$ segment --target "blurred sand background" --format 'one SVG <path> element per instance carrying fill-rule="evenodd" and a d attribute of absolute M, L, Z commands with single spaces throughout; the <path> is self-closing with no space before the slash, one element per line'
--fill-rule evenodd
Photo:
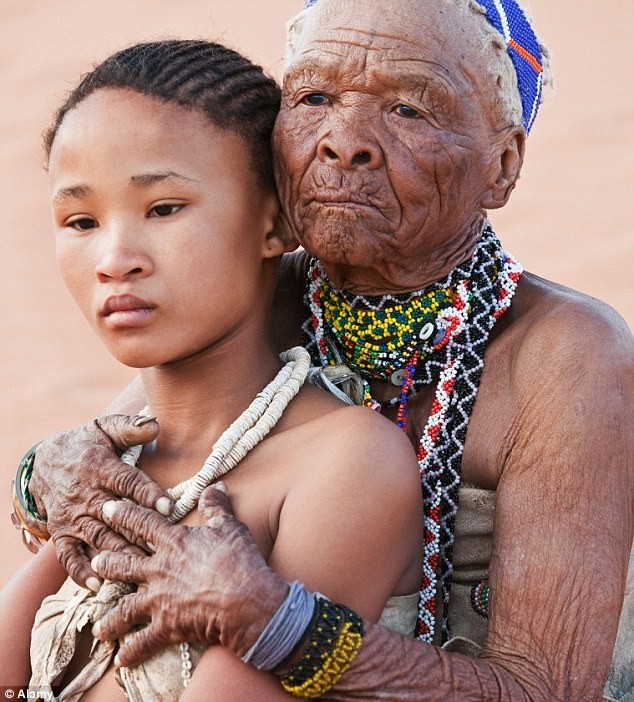
<path fill-rule="evenodd" d="M 279 78 L 282 68 L 285 22 L 301 6 L 301 0 L 177 0 L 0 0 L 0 298 L 3 304 L 0 319 L 0 544 L 0 585 L 29 557 L 10 521 L 10 480 L 23 453 L 41 437 L 82 423 L 97 415 L 134 375 L 110 358 L 75 307 L 57 275 L 47 189 L 39 137 L 65 93 L 91 65 L 119 48 L 136 41 L 174 36 L 214 38 L 241 50 Z M 632 86 L 631 34 L 634 27 L 634 3 L 628 0 L 531 0 L 537 28 L 552 51 L 557 90 L 550 93 L 530 137 L 522 180 L 506 210 L 492 217 L 503 243 L 529 270 L 602 299 L 614 307 L 634 326 L 632 207 L 634 188 L 634 96 Z"/>

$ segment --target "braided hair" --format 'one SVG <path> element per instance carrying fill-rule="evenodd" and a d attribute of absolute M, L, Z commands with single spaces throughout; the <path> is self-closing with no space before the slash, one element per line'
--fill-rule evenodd
<path fill-rule="evenodd" d="M 276 82 L 265 74 L 262 69 L 237 52 L 222 45 L 202 40 L 187 40 L 175 39 L 136 44 L 114 54 L 83 76 L 79 84 L 68 96 L 57 112 L 52 124 L 43 136 L 45 154 L 48 161 L 53 143 L 66 114 L 94 92 L 101 89 L 129 89 L 160 100 L 203 112 L 213 125 L 236 133 L 244 138 L 258 181 L 273 188 L 271 133 L 280 106 L 280 90 Z"/>

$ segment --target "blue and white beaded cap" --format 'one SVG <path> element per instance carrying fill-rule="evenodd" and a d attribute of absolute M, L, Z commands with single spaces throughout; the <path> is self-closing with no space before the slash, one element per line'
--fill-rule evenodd
<path fill-rule="evenodd" d="M 543 85 L 543 60 L 538 39 L 524 11 L 515 0 L 476 0 L 486 10 L 486 16 L 490 23 L 503 37 L 517 76 L 519 93 L 522 101 L 523 124 L 526 134 L 530 133 L 541 102 Z M 316 5 L 317 0 L 305 0 L 304 10 Z"/>

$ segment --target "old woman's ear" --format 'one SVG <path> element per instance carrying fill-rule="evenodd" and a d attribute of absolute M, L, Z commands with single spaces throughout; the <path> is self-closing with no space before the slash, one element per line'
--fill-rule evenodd
<path fill-rule="evenodd" d="M 520 126 L 507 128 L 499 137 L 498 146 L 495 150 L 494 159 L 491 164 L 490 172 L 489 187 L 484 194 L 481 204 L 482 208 L 487 210 L 501 208 L 507 203 L 514 188 L 519 178 L 525 152 L 526 136 L 524 128 Z"/>

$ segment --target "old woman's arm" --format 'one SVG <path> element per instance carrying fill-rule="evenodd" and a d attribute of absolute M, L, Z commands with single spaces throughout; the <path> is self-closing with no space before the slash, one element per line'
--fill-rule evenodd
<path fill-rule="evenodd" d="M 612 655 L 622 603 L 633 529 L 632 420 L 634 374 L 632 336 L 623 321 L 605 307 L 573 304 L 554 306 L 533 320 L 511 353 L 511 373 L 500 375 L 513 417 L 506 431 L 500 432 L 499 404 L 486 405 L 492 440 L 499 444 L 500 474 L 497 490 L 493 554 L 490 566 L 491 601 L 488 635 L 480 658 L 473 659 L 397 637 L 378 627 L 369 626 L 358 659 L 327 699 L 353 699 L 363 691 L 382 700 L 600 700 Z"/>
<path fill-rule="evenodd" d="M 510 384 L 514 419 L 504 436 L 495 435 L 502 467 L 497 491 L 494 547 L 490 571 L 492 599 L 487 640 L 480 658 L 471 659 L 393 636 L 379 627 L 368 627 L 359 658 L 328 699 L 351 699 L 365 689 L 383 700 L 600 700 L 611 659 L 622 602 L 633 528 L 632 422 L 633 364 L 632 336 L 623 322 L 606 309 L 571 306 L 550 311 L 532 323 L 513 356 L 513 372 L 503 382 Z M 489 425 L 495 427 L 494 406 Z"/>
<path fill-rule="evenodd" d="M 600 316 L 574 315 L 566 320 L 554 318 L 547 325 L 533 324 L 530 343 L 517 351 L 513 378 L 516 419 L 499 446 L 504 465 L 498 487 L 494 548 L 490 577 L 493 596 L 488 637 L 480 659 L 473 659 L 423 644 L 367 622 L 359 655 L 326 699 L 447 700 L 599 700 L 610 662 L 622 601 L 632 533 L 632 349 L 628 331 L 603 323 Z M 219 641 L 240 656 L 251 646 L 284 597 L 287 587 L 264 563 L 248 533 L 233 520 L 225 496 L 211 489 L 206 508 L 214 513 L 215 546 L 205 558 L 205 574 L 192 605 L 165 614 L 179 619 L 170 626 L 153 616 L 151 625 L 120 652 L 127 663 L 142 659 L 169 640 Z M 125 503 L 117 505 L 114 519 L 120 527 L 154 539 L 154 531 L 144 531 L 144 524 L 160 517 Z M 104 622 L 110 636 L 150 617 L 131 602 L 126 612 Z M 577 331 L 555 341 L 545 332 L 552 324 Z M 612 349 L 609 357 L 598 352 L 599 341 Z M 202 559 L 196 559 L 196 572 L 201 574 Z M 594 338 L 588 335 L 588 324 L 595 332 Z M 101 575 L 120 575 L 101 569 Z"/>

